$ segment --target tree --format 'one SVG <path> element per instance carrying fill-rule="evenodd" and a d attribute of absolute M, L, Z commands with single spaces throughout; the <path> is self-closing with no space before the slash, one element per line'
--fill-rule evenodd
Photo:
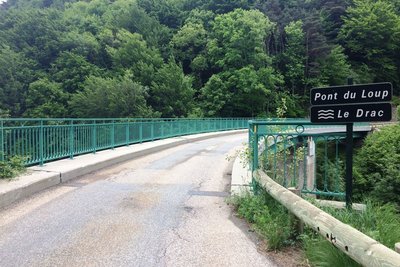
<path fill-rule="evenodd" d="M 98 58 L 101 58 L 100 54 L 101 52 L 101 48 L 99 43 L 96 38 L 92 33 L 88 32 L 80 32 L 76 30 L 68 32 L 60 38 L 60 50 L 65 51 L 70 51 L 74 53 L 82 56 L 86 58 L 91 62 L 98 62 Z"/>
<path fill-rule="evenodd" d="M 194 92 L 192 88 L 192 81 L 190 77 L 184 75 L 182 68 L 175 63 L 173 59 L 170 59 L 168 63 L 163 65 L 155 74 L 154 78 L 151 85 L 149 103 L 155 110 L 161 113 L 163 117 L 185 117 L 192 110 L 194 102 L 193 100 Z"/>
<path fill-rule="evenodd" d="M 8 45 L 2 48 L 0 47 L 0 109 L 8 112 L 12 116 L 20 116 L 24 112 L 25 101 L 24 96 L 28 88 L 30 82 L 35 79 L 35 70 L 37 69 L 37 65 L 34 61 L 29 59 L 22 53 L 14 52 Z"/>
<path fill-rule="evenodd" d="M 209 80 L 201 90 L 200 97 L 204 111 L 207 116 L 257 116 L 266 112 L 266 103 L 272 92 L 274 92 L 281 79 L 270 66 L 272 60 L 266 53 L 266 42 L 274 26 L 261 12 L 254 10 L 247 11 L 242 9 L 237 9 L 226 14 L 216 16 L 207 46 L 207 58 L 215 74 L 211 76 Z"/>
<path fill-rule="evenodd" d="M 10 10 L 0 21 L 0 39 L 2 43 L 6 43 L 17 52 L 22 52 L 27 57 L 38 62 L 42 68 L 47 68 L 57 56 L 59 49 L 60 39 L 63 27 L 60 22 L 61 14 L 60 10 L 50 9 L 28 9 L 24 10 Z"/>
<path fill-rule="evenodd" d="M 170 44 L 173 49 L 174 54 L 176 59 L 182 63 L 183 67 L 185 73 L 191 73 L 192 70 L 191 65 L 192 61 L 200 54 L 204 54 L 205 48 L 207 41 L 207 33 L 202 24 L 195 23 L 189 22 L 182 27 L 173 37 Z"/>
<path fill-rule="evenodd" d="M 220 74 L 215 74 L 209 79 L 205 85 L 201 90 L 201 95 L 200 99 L 202 100 L 202 104 L 205 116 L 210 117 L 221 116 L 224 105 L 229 102 L 232 97 L 232 93 L 228 89 L 226 84 L 224 81 L 223 73 Z"/>
<path fill-rule="evenodd" d="M 243 0 L 220 0 L 216 1 L 212 0 L 186 0 L 186 2 L 184 5 L 187 9 L 191 10 L 197 8 L 203 10 L 210 10 L 217 14 L 225 14 L 239 8 L 244 9 L 249 9 L 253 1 Z"/>
<path fill-rule="evenodd" d="M 302 28 L 303 24 L 301 20 L 289 23 L 285 28 L 286 40 L 285 50 L 282 54 L 282 72 L 285 78 L 285 83 L 287 87 L 291 90 L 292 94 L 299 93 L 304 87 L 305 75 L 305 35 Z"/>
<path fill-rule="evenodd" d="M 217 16 L 214 21 L 212 36 L 207 46 L 210 61 L 215 67 L 222 70 L 237 69 L 248 65 L 252 65 L 257 69 L 265 66 L 272 61 L 267 57 L 265 42 L 268 36 L 271 32 L 274 26 L 272 22 L 260 12 L 255 10 L 246 11 L 242 9 L 237 9 L 229 13 Z"/>
<path fill-rule="evenodd" d="M 103 14 L 103 19 L 107 27 L 114 30 L 126 30 L 132 33 L 137 33 L 141 35 L 146 42 L 151 46 L 161 48 L 166 44 L 168 44 L 171 34 L 170 30 L 167 26 L 163 25 L 155 18 L 151 16 L 141 7 L 140 7 L 136 1 L 120 0 L 108 6 L 104 15 Z"/>
<path fill-rule="evenodd" d="M 354 0 L 354 6 L 347 9 L 347 15 L 344 19 L 344 24 L 340 32 L 339 37 L 344 43 L 345 47 L 349 53 L 350 59 L 357 62 L 364 62 L 372 71 L 375 76 L 375 81 L 392 81 L 396 88 L 399 83 L 399 65 L 397 61 L 400 50 L 400 17 L 396 12 L 394 7 L 388 0 Z"/>
<path fill-rule="evenodd" d="M 135 33 L 131 33 L 125 30 L 121 30 L 116 35 L 113 46 L 108 46 L 107 50 L 112 59 L 114 67 L 121 73 L 127 69 L 131 70 L 134 77 L 144 85 L 149 86 L 152 82 L 157 69 L 161 67 L 163 63 L 162 57 L 157 49 L 149 47 L 140 34 Z"/>
<path fill-rule="evenodd" d="M 324 36 L 321 19 L 318 13 L 314 12 L 307 17 L 304 23 L 304 28 L 306 35 L 306 65 L 305 63 L 306 71 L 305 70 L 306 85 L 304 95 L 306 95 L 308 89 L 312 87 L 321 85 L 320 77 L 321 73 L 321 63 L 324 59 L 329 53 L 330 47 L 325 36 Z"/>
<path fill-rule="evenodd" d="M 139 7 L 143 8 L 146 13 L 155 18 L 162 24 L 167 26 L 170 28 L 177 28 L 181 26 L 183 18 L 183 11 L 180 5 L 180 1 L 170 0 L 159 1 L 147 0 L 137 0 Z"/>
<path fill-rule="evenodd" d="M 91 64 L 83 57 L 79 55 L 75 54 L 71 52 L 62 52 L 60 55 L 52 65 L 50 71 L 52 79 L 60 84 L 64 92 L 70 93 L 74 93 L 83 89 L 83 84 L 86 78 L 92 75 L 96 76 L 100 76 L 101 70 L 95 65 Z"/>
<path fill-rule="evenodd" d="M 37 117 L 41 118 L 45 117 L 54 118 L 61 118 L 66 117 L 67 113 L 66 105 L 67 103 L 68 95 L 64 93 L 61 87 L 61 84 L 49 81 L 47 78 L 43 78 L 31 83 L 27 92 L 26 103 L 26 107 L 27 109 L 24 114 L 27 117 Z"/>
<path fill-rule="evenodd" d="M 74 94 L 69 102 L 71 110 L 71 114 L 77 117 L 89 117 L 93 118 L 98 117 L 150 117 L 158 115 L 147 106 L 146 102 L 147 88 L 132 80 L 132 75 L 127 72 L 124 76 L 116 78 L 106 78 L 91 76 L 86 79 L 84 90 Z"/>
<path fill-rule="evenodd" d="M 271 67 L 265 68 L 261 68 L 257 70 L 251 65 L 235 70 L 226 71 L 213 75 L 201 90 L 201 97 L 203 104 L 204 114 L 207 116 L 219 116 L 242 117 L 253 117 L 266 114 L 269 100 L 275 92 L 276 88 L 282 81 L 282 77 L 276 74 Z"/>
<path fill-rule="evenodd" d="M 344 53 L 344 48 L 339 45 L 335 45 L 332 49 L 328 55 L 321 63 L 322 67 L 321 68 L 321 82 L 326 85 L 341 85 L 345 84 L 348 77 L 353 76 L 352 73 L 350 64 L 347 61 L 347 57 Z"/>
<path fill-rule="evenodd" d="M 324 28 L 325 36 L 331 41 L 336 41 L 338 35 L 341 28 L 343 24 L 343 18 L 349 5 L 350 0 L 319 0 L 317 6 L 321 11 L 323 30 Z"/>

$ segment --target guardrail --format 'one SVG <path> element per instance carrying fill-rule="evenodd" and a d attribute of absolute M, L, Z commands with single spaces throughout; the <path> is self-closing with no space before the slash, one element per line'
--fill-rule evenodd
<path fill-rule="evenodd" d="M 386 247 L 375 240 L 317 208 L 291 191 L 328 197 L 344 197 L 344 189 L 339 180 L 343 177 L 344 165 L 340 163 L 339 148 L 344 137 L 346 126 L 334 124 L 315 125 L 307 121 L 249 121 L 249 138 L 250 160 L 254 188 L 262 188 L 300 220 L 313 229 L 336 247 L 353 259 L 364 266 L 400 266 L 400 254 Z M 368 123 L 355 124 L 354 131 L 354 137 L 361 136 L 372 128 Z"/>
<path fill-rule="evenodd" d="M 348 225 L 343 223 L 335 218 L 319 209 L 308 202 L 277 183 L 262 171 L 259 170 L 254 172 L 259 185 L 265 189 L 272 197 L 284 206 L 293 214 L 303 222 L 309 226 L 339 249 L 357 262 L 365 266 L 370 266 L 379 267 L 383 266 L 392 267 L 400 267 L 400 254 L 390 249 L 364 234 Z"/>
<path fill-rule="evenodd" d="M 72 158 L 77 155 L 88 153 L 96 153 L 96 151 L 150 141 L 172 137 L 201 133 L 248 128 L 248 118 L 218 118 L 196 119 L 153 119 L 143 118 L 91 119 L 87 118 L 79 119 L 40 119 L 22 118 L 20 119 L 0 119 L 0 160 L 3 161 L 15 156 L 23 157 L 26 165 L 43 164 L 48 161 L 64 158 Z"/>
<path fill-rule="evenodd" d="M 344 188 L 344 160 L 341 153 L 344 149 L 343 140 L 345 138 L 346 126 L 338 124 L 314 124 L 308 121 L 302 120 L 275 121 L 271 120 L 269 121 L 249 121 L 249 141 L 251 153 L 251 163 L 252 171 L 260 168 L 282 186 L 295 188 L 306 194 L 339 198 L 341 199 L 345 197 Z M 354 137 L 359 137 L 371 130 L 371 126 L 367 123 L 360 123 L 355 125 L 354 130 Z"/>

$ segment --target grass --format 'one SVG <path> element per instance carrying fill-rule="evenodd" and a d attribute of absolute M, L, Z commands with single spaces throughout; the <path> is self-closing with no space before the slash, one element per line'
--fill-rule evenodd
<path fill-rule="evenodd" d="M 302 240 L 304 255 L 307 259 L 311 266 L 328 267 L 336 266 L 357 267 L 362 266 L 356 262 L 349 257 L 343 252 L 338 249 L 319 235 L 310 231 L 308 232 L 310 233 L 302 235 Z"/>
<path fill-rule="evenodd" d="M 0 161 L 0 179 L 11 179 L 24 172 L 26 169 L 24 165 L 24 161 L 25 161 L 23 157 L 15 156 L 5 161 Z"/>
<path fill-rule="evenodd" d="M 248 194 L 242 197 L 235 196 L 229 201 L 234 205 L 235 205 L 238 216 L 245 219 L 252 224 L 253 228 L 268 241 L 268 249 L 273 250 L 278 250 L 284 247 L 295 244 L 296 240 L 293 233 L 290 220 L 286 209 L 265 193 L 262 193 L 258 195 L 254 195 Z"/>
<path fill-rule="evenodd" d="M 305 228 L 304 233 L 298 237 L 295 236 L 289 214 L 287 210 L 264 191 L 257 195 L 248 194 L 241 197 L 236 196 L 231 198 L 230 202 L 235 206 L 238 216 L 243 218 L 252 223 L 252 227 L 267 240 L 268 249 L 273 250 L 278 250 L 284 247 L 298 244 L 303 248 L 304 254 L 311 266 L 360 266 L 360 265 L 309 228 Z M 393 249 L 396 242 L 400 242 L 400 215 L 393 204 L 383 204 L 371 201 L 365 201 L 367 209 L 363 212 L 323 207 L 321 209 L 335 217 L 344 223 L 348 224 L 381 243 L 389 248 Z"/>
<path fill-rule="evenodd" d="M 393 249 L 396 242 L 400 242 L 400 215 L 395 205 L 389 204 L 383 204 L 369 200 L 365 201 L 366 206 L 366 210 L 362 212 L 352 210 L 328 208 L 327 207 L 321 208 L 325 211 L 344 223 L 348 224 L 381 243 L 389 248 Z"/>

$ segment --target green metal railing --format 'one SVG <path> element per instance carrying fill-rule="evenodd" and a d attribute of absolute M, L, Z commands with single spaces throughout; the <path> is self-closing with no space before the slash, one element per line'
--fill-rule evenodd
<path fill-rule="evenodd" d="M 26 165 L 42 164 L 49 161 L 65 158 L 72 158 L 77 155 L 88 153 L 95 153 L 100 150 L 112 149 L 116 147 L 160 139 L 199 133 L 230 130 L 247 128 L 248 118 L 220 118 L 198 119 L 138 119 L 122 118 L 120 119 L 0 119 L 0 160 L 3 161 L 15 156 L 19 156 L 24 158 Z"/>
<path fill-rule="evenodd" d="M 249 145 L 251 157 L 251 165 L 252 171 L 261 168 L 273 179 L 284 187 L 289 187 L 299 189 L 303 193 L 330 197 L 345 198 L 344 169 L 344 154 L 345 125 L 331 124 L 312 124 L 311 122 L 303 120 L 289 120 L 283 121 L 271 120 L 269 121 L 249 121 Z M 369 131 L 371 127 L 366 123 L 355 124 L 354 131 L 354 138 L 360 137 Z"/>

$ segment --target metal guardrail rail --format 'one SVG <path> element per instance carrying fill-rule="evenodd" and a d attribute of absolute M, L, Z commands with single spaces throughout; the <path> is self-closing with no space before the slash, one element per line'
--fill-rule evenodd
<path fill-rule="evenodd" d="M 363 266 L 380 267 L 384 266 L 391 267 L 400 267 L 400 254 L 388 248 L 366 235 L 317 208 L 307 201 L 303 199 L 277 183 L 261 170 L 256 170 L 254 174 L 259 185 L 267 191 L 274 199 L 287 208 L 290 212 L 337 248 Z"/>
<path fill-rule="evenodd" d="M 250 163 L 253 177 L 253 185 L 264 190 L 300 220 L 306 224 L 344 253 L 363 266 L 387 266 L 400 267 L 400 254 L 386 247 L 375 240 L 324 212 L 286 188 L 299 190 L 303 193 L 332 197 L 343 197 L 345 194 L 338 184 L 339 179 L 343 177 L 340 173 L 340 169 L 344 170 L 344 166 L 340 166 L 339 145 L 345 136 L 346 126 L 335 124 L 316 125 L 306 121 L 249 121 L 249 130 Z M 371 130 L 371 126 L 366 123 L 354 124 L 354 136 L 358 137 Z M 317 148 L 320 144 L 320 149 L 314 150 L 312 158 L 310 155 L 311 147 Z M 308 174 L 314 172 L 315 176 L 311 177 L 312 183 L 307 183 L 310 179 Z M 307 164 L 311 162 L 313 166 L 308 171 Z M 323 161 L 319 163 L 314 161 L 319 158 Z M 326 173 L 329 169 L 337 171 Z M 299 171 L 302 164 L 303 170 Z M 333 164 L 330 168 L 327 164 Z M 316 167 L 320 164 L 321 168 Z"/>
<path fill-rule="evenodd" d="M 0 160 L 4 161 L 15 156 L 23 157 L 26 165 L 42 164 L 46 162 L 64 158 L 72 158 L 77 155 L 88 153 L 95 153 L 100 150 L 111 149 L 122 146 L 149 141 L 193 134 L 227 130 L 244 129 L 248 127 L 248 118 L 216 118 L 194 119 L 178 119 L 120 118 L 102 118 L 91 119 L 87 118 L 73 119 L 41 119 L 20 118 L 16 119 L 0 119 Z"/>
<path fill-rule="evenodd" d="M 290 187 L 298 189 L 303 193 L 343 199 L 345 197 L 344 188 L 344 161 L 340 155 L 344 147 L 342 146 L 345 135 L 346 129 L 345 125 L 335 124 L 314 124 L 309 121 L 301 120 L 273 121 L 275 120 L 263 121 L 253 120 L 249 122 L 249 141 L 251 153 L 251 163 L 252 171 L 256 171 L 259 167 L 264 171 L 273 179 L 281 185 L 287 188 Z M 367 123 L 357 123 L 354 128 L 354 137 L 358 137 L 371 130 L 371 126 Z"/>

